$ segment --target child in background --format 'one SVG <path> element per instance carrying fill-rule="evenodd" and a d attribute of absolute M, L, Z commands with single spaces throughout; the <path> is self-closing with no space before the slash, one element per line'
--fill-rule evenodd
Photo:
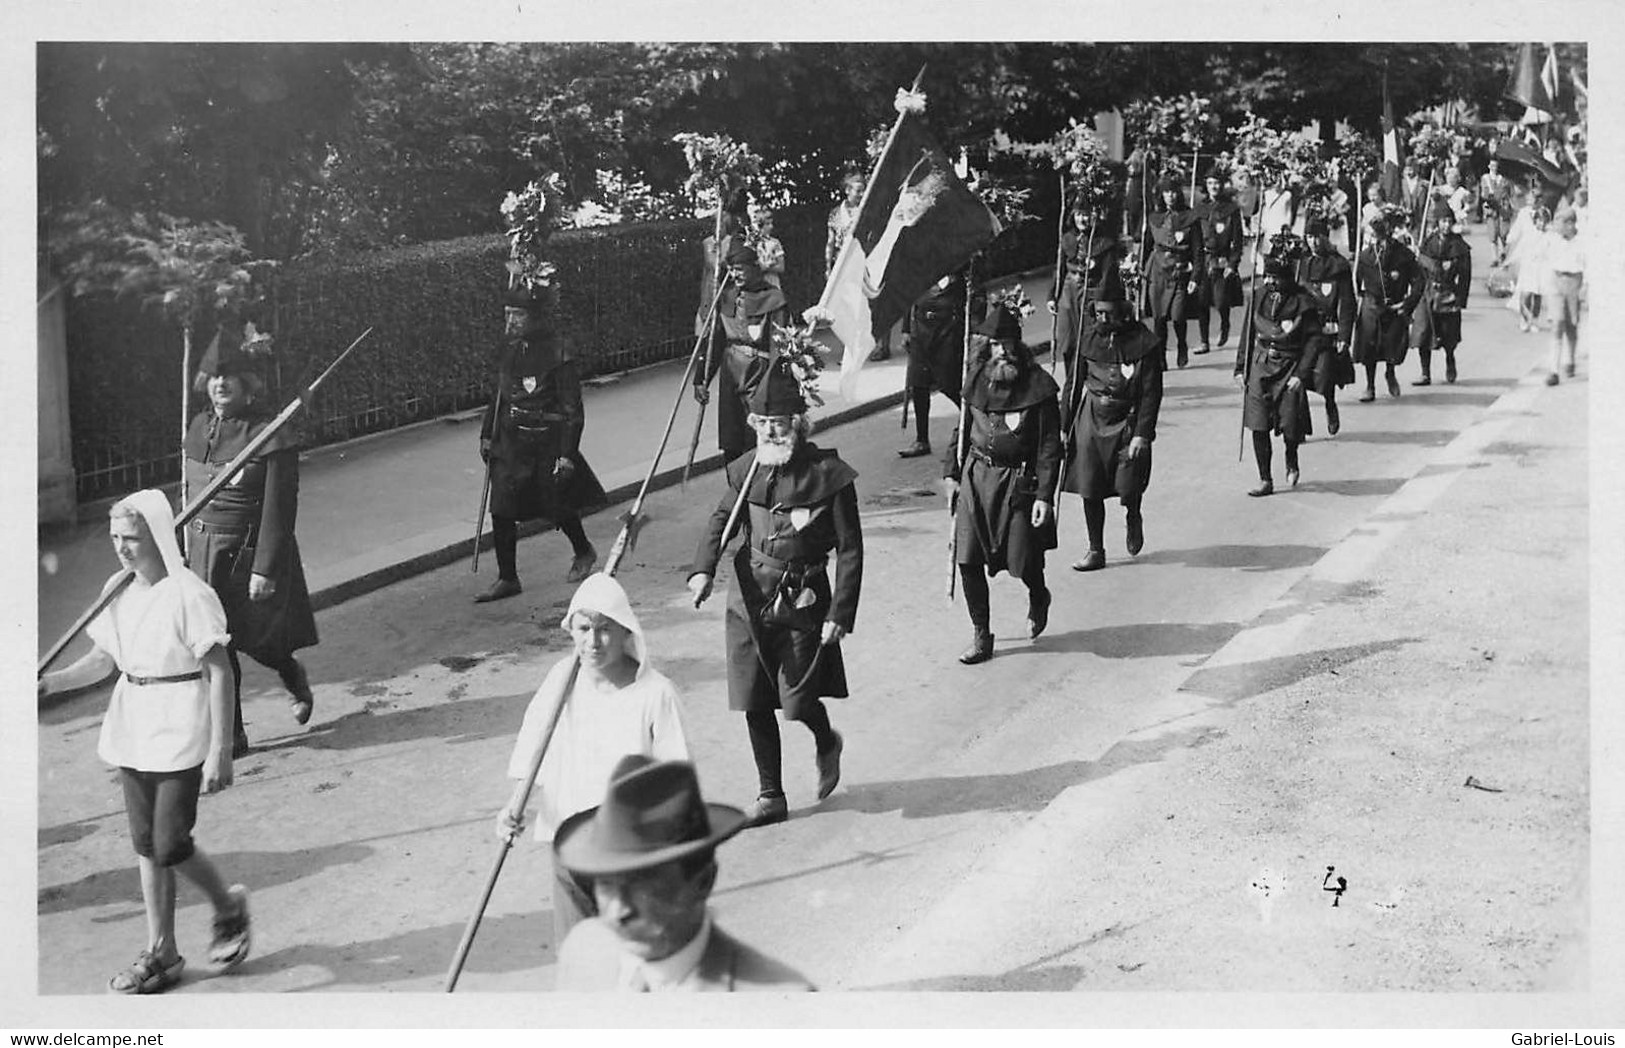
<path fill-rule="evenodd" d="M 1555 386 L 1559 381 L 1558 370 L 1561 363 L 1566 376 L 1573 378 L 1577 369 L 1575 362 L 1581 298 L 1585 277 L 1585 253 L 1583 241 L 1578 237 L 1578 220 L 1574 208 L 1566 206 L 1559 209 L 1554 220 L 1555 232 L 1550 234 L 1546 245 L 1545 262 L 1550 278 L 1552 308 L 1551 314 L 1555 322 L 1552 367 L 1545 383 Z"/>
<path fill-rule="evenodd" d="M 781 288 L 781 277 L 785 270 L 785 252 L 781 242 L 774 235 L 775 214 L 771 208 L 752 206 L 751 211 L 753 230 L 750 239 L 758 254 L 758 262 L 767 282 L 775 288 Z"/>

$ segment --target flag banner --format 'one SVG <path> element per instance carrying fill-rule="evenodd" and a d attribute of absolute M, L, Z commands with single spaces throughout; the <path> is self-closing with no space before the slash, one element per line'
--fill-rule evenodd
<path fill-rule="evenodd" d="M 1397 204 L 1402 201 L 1403 189 L 1401 172 L 1403 160 L 1398 128 L 1395 122 L 1385 68 L 1382 81 L 1383 101 L 1383 111 L 1381 121 L 1383 158 L 1379 184 L 1388 203 Z"/>
<path fill-rule="evenodd" d="M 1512 74 L 1503 92 L 1505 97 L 1534 111 L 1538 119 L 1531 120 L 1528 111 L 1521 123 L 1549 122 L 1554 106 L 1556 75 L 1555 51 L 1548 50 L 1546 63 L 1540 70 L 1536 68 L 1533 43 L 1524 43 L 1519 46 Z M 1548 69 L 1550 73 L 1550 89 L 1547 75 Z"/>
<path fill-rule="evenodd" d="M 965 263 L 999 233 L 999 221 L 956 172 L 952 161 L 930 135 L 919 113 L 911 110 L 901 114 L 888 147 L 873 170 L 862 208 L 832 270 L 817 309 L 828 318 L 832 335 L 842 343 L 841 389 L 844 396 L 851 397 L 857 375 L 879 337 L 883 336 L 933 284 Z"/>

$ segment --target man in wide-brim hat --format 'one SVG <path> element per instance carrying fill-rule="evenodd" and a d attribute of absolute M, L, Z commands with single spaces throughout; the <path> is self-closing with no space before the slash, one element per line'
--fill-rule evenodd
<path fill-rule="evenodd" d="M 581 513 L 605 503 L 605 491 L 579 448 L 586 421 L 579 372 L 561 345 L 555 329 L 556 289 L 511 287 L 505 295 L 505 330 L 496 395 L 483 417 L 479 449 L 489 468 L 492 533 L 499 578 L 474 600 L 478 603 L 504 599 L 523 592 L 517 570 L 518 523 L 543 518 L 555 524 L 571 543 L 573 556 L 565 580 L 576 584 L 591 574 L 598 556 L 581 523 Z"/>
<path fill-rule="evenodd" d="M 805 991 L 815 989 L 802 974 L 734 938 L 712 920 L 707 904 L 718 874 L 715 849 L 746 826 L 743 810 L 704 801 L 693 764 L 681 761 L 655 761 L 635 755 L 623 759 L 612 775 L 603 804 L 566 819 L 554 839 L 555 860 L 572 875 L 592 882 L 599 916 L 575 926 L 559 947 L 556 989 L 563 991 Z"/>
<path fill-rule="evenodd" d="M 318 643 L 318 634 L 295 533 L 299 484 L 298 442 L 290 427 L 280 430 L 229 482 L 218 490 L 185 529 L 186 559 L 191 569 L 214 589 L 226 611 L 231 640 L 228 650 L 233 679 L 234 757 L 250 752 L 241 709 L 241 653 L 275 671 L 287 690 L 293 717 L 302 725 L 311 718 L 314 698 L 305 668 L 294 653 Z M 188 502 L 272 422 L 274 415 L 264 401 L 267 338 L 244 338 L 245 327 L 222 324 L 201 359 L 195 385 L 208 394 L 209 406 L 190 421 L 183 445 L 185 498 Z"/>

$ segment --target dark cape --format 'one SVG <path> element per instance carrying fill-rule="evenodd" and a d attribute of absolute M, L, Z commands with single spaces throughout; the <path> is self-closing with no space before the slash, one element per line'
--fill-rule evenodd
<path fill-rule="evenodd" d="M 1140 322 L 1130 322 L 1119 328 L 1092 327 L 1081 354 L 1081 367 L 1072 398 L 1078 405 L 1072 416 L 1069 462 L 1062 487 L 1086 498 L 1135 497 L 1147 490 L 1151 472 L 1151 449 L 1148 445 L 1133 461 L 1128 458 L 1128 447 L 1134 436 L 1153 442 L 1163 391 L 1162 352 L 1155 335 Z"/>
<path fill-rule="evenodd" d="M 1195 208 L 1181 207 L 1173 210 L 1154 213 L 1150 220 L 1150 232 L 1153 249 L 1148 259 L 1152 317 L 1178 321 L 1189 319 L 1192 314 L 1188 293 L 1189 282 L 1201 279 L 1205 266 L 1200 217 Z"/>
<path fill-rule="evenodd" d="M 521 338 L 506 343 L 499 378 L 499 394 L 485 412 L 480 436 L 490 441 L 490 514 L 517 520 L 545 519 L 554 522 L 575 518 L 607 501 L 603 487 L 579 449 L 585 422 L 579 374 L 574 361 L 561 361 L 551 348 Z M 561 457 L 572 461 L 575 470 L 563 480 L 555 477 L 556 464 Z"/>
<path fill-rule="evenodd" d="M 1277 432 L 1290 444 L 1300 443 L 1313 432 L 1307 395 L 1321 342 L 1317 337 L 1321 318 L 1314 299 L 1300 288 L 1267 288 L 1258 295 L 1250 337 L 1251 361 L 1244 398 L 1243 427 L 1255 432 Z M 1248 348 L 1245 342 L 1237 354 L 1235 372 L 1243 373 Z M 1287 385 L 1294 375 L 1301 381 L 1295 392 Z"/>
<path fill-rule="evenodd" d="M 745 711 L 782 708 L 786 717 L 799 720 L 819 697 L 845 697 L 849 694 L 840 646 L 820 644 L 823 622 L 830 621 L 852 631 L 862 582 L 863 550 L 855 481 L 858 474 L 833 451 L 803 441 L 786 465 L 756 469 L 739 522 L 746 538 L 734 558 L 734 581 L 724 618 L 730 709 Z M 691 573 L 716 574 L 725 525 L 757 454 L 752 450 L 727 464 L 728 492 L 717 505 L 697 548 Z M 835 561 L 832 583 L 829 561 Z"/>
<path fill-rule="evenodd" d="M 1399 364 L 1404 361 L 1408 347 L 1409 323 L 1423 292 L 1422 271 L 1410 249 L 1391 240 L 1379 259 L 1376 242 L 1371 243 L 1361 251 L 1355 267 L 1355 285 L 1360 301 L 1353 357 L 1356 362 Z M 1385 307 L 1399 305 L 1397 314 Z"/>
<path fill-rule="evenodd" d="M 1059 391 L 1052 377 L 1030 361 L 1012 385 L 1001 389 L 986 380 L 987 358 L 977 361 L 963 390 L 969 424 L 967 457 L 961 469 L 957 460 L 960 440 L 957 429 L 944 459 L 944 477 L 958 477 L 960 486 L 955 515 L 956 560 L 959 565 L 984 565 L 990 576 L 1006 570 L 1023 579 L 1042 570 L 1044 552 L 1057 546 L 1054 515 L 1040 528 L 1033 528 L 1030 518 L 1034 501 L 1053 502 L 1061 455 Z"/>
<path fill-rule="evenodd" d="M 1061 264 L 1052 282 L 1049 298 L 1056 303 L 1055 344 L 1060 349 L 1059 358 L 1069 363 L 1091 322 L 1090 305 L 1098 295 L 1103 284 L 1117 281 L 1122 249 L 1116 232 L 1108 223 L 1093 226 L 1093 236 L 1088 232 L 1068 231 L 1062 235 Z"/>
<path fill-rule="evenodd" d="M 225 610 L 233 648 L 269 665 L 280 663 L 297 650 L 318 644 L 318 635 L 295 534 L 298 502 L 298 441 L 286 426 L 219 491 L 184 530 L 188 567 L 214 589 Z M 234 417 L 219 417 L 210 409 L 193 418 L 183 445 L 186 502 L 199 492 L 272 420 L 271 415 L 255 411 Z M 264 575 L 276 584 L 271 598 L 253 602 L 247 595 L 252 574 Z"/>

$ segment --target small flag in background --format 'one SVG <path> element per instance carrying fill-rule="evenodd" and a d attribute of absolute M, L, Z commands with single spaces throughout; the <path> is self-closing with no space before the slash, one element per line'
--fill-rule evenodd
<path fill-rule="evenodd" d="M 1519 46 L 1512 73 L 1504 90 L 1505 97 L 1526 106 L 1526 112 L 1520 122 L 1524 124 L 1545 123 L 1552 120 L 1557 96 L 1558 74 L 1555 50 L 1548 47 L 1545 61 L 1538 72 L 1535 65 L 1534 44 L 1525 42 Z"/>
<path fill-rule="evenodd" d="M 877 342 L 936 281 L 960 267 L 999 233 L 999 222 L 955 170 L 953 162 L 929 134 L 917 109 L 903 110 L 889 144 L 874 168 L 860 214 L 832 269 L 817 310 L 829 320 L 832 334 L 842 343 L 841 389 L 843 396 L 852 397 L 856 376 Z"/>

